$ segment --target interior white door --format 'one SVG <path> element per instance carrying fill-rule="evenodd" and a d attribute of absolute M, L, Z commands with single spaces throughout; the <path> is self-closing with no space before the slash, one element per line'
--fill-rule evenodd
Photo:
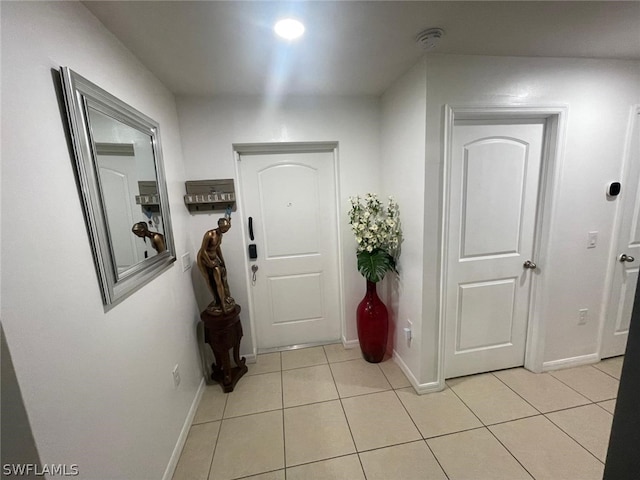
<path fill-rule="evenodd" d="M 445 378 L 524 365 L 531 279 L 535 273 L 534 243 L 544 129 L 544 121 L 529 123 L 456 123 L 453 131 L 449 194 L 448 246 L 445 259 L 447 272 L 445 316 L 446 331 L 445 354 Z M 528 260 L 534 265 L 524 266 Z"/>
<path fill-rule="evenodd" d="M 153 250 L 150 245 L 132 233 L 131 229 L 136 222 L 144 220 L 142 214 L 134 212 L 135 204 L 135 198 L 138 188 L 135 156 L 117 156 L 99 155 L 99 162 L 101 187 L 105 201 L 105 209 L 113 251 L 118 271 L 118 275 L 145 258 L 144 250 Z"/>
<path fill-rule="evenodd" d="M 613 260 L 615 264 L 612 285 L 603 332 L 601 351 L 601 358 L 605 358 L 624 354 L 626 346 L 640 264 L 640 189 L 639 185 L 640 181 L 640 113 L 636 113 L 632 127 L 628 162 L 619 199 L 622 203 L 621 207 L 623 211 L 618 232 L 617 252 Z"/>
<path fill-rule="evenodd" d="M 252 218 L 254 241 L 247 237 L 247 243 L 256 243 L 258 259 L 250 262 L 252 267 L 259 267 L 253 276 L 251 291 L 258 349 L 334 341 L 340 338 L 338 255 L 336 189 L 334 170 L 334 153 L 328 152 L 240 155 L 240 162 L 243 208 L 245 215 Z"/>

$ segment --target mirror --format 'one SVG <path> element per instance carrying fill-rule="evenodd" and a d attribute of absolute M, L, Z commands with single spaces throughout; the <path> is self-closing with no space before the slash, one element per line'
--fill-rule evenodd
<path fill-rule="evenodd" d="M 69 124 L 75 155 L 75 164 L 86 220 L 104 305 L 109 307 L 117 303 L 168 268 L 176 259 L 172 233 L 166 184 L 162 160 L 159 127 L 156 122 L 108 93 L 66 67 L 60 69 Z"/>

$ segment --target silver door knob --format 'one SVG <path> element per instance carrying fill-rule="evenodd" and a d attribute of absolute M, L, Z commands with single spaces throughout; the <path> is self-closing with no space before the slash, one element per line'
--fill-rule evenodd
<path fill-rule="evenodd" d="M 627 255 L 623 253 L 618 258 L 620 262 L 634 262 L 635 260 L 635 258 L 633 256 Z"/>
<path fill-rule="evenodd" d="M 537 267 L 537 265 L 533 262 L 529 260 L 528 260 L 524 262 L 523 267 L 525 268 L 532 269 L 536 269 Z"/>

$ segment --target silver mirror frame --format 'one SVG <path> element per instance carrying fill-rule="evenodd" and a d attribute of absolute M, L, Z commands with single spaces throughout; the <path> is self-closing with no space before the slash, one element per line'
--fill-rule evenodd
<path fill-rule="evenodd" d="M 85 217 L 103 302 L 106 311 L 159 275 L 175 261 L 176 257 L 162 156 L 159 127 L 158 123 L 115 97 L 66 67 L 61 67 L 60 71 L 70 132 L 75 156 L 75 165 Z M 118 275 L 105 212 L 96 156 L 96 151 L 88 118 L 88 110 L 89 106 L 109 115 L 115 119 L 150 136 L 154 155 L 157 187 L 164 232 L 166 250 L 135 264 L 122 275 Z"/>

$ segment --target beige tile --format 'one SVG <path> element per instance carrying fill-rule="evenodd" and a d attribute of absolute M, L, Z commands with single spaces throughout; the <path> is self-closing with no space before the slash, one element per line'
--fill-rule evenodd
<path fill-rule="evenodd" d="M 295 406 L 324 401 L 338 399 L 338 394 L 329 365 L 320 365 L 318 366 L 308 367 L 286 371 L 282 373 L 284 404 L 285 408 Z"/>
<path fill-rule="evenodd" d="M 536 480 L 578 479 L 583 480 L 602 480 L 604 465 L 542 415 L 518 420 L 488 427 L 497 437 L 500 441 Z"/>
<path fill-rule="evenodd" d="M 624 356 L 617 356 L 619 357 L 614 357 L 603 360 L 598 363 L 593 365 L 596 368 L 614 377 L 619 380 L 620 378 L 623 363 L 624 359 Z"/>
<path fill-rule="evenodd" d="M 612 414 L 616 413 L 615 412 L 616 399 L 611 399 L 613 400 L 602 401 L 604 402 L 599 402 L 598 405 L 605 409 L 607 411 Z"/>
<path fill-rule="evenodd" d="M 591 366 L 582 366 L 580 367 L 559 370 L 550 372 L 550 374 L 559 380 L 594 402 L 616 398 L 617 394 L 619 381 L 607 374 Z"/>
<path fill-rule="evenodd" d="M 412 385 L 403 372 L 393 359 L 389 359 L 378 364 L 387 379 L 393 388 L 395 389 L 404 388 Z"/>
<path fill-rule="evenodd" d="M 340 362 L 362 358 L 362 354 L 360 348 L 356 347 L 347 349 L 346 350 L 342 344 L 333 344 L 329 345 L 325 345 L 324 348 L 329 363 L 333 363 Z"/>
<path fill-rule="evenodd" d="M 286 444 L 286 463 L 287 467 L 329 458 L 348 454 L 355 453 L 355 448 L 341 404 L 338 400 L 297 407 L 284 409 L 284 425 Z"/>
<path fill-rule="evenodd" d="M 359 454 L 366 476 L 367 480 L 412 480 L 417 479 L 446 480 L 446 476 L 424 441 L 420 441 L 364 452 Z"/>
<path fill-rule="evenodd" d="M 220 422 L 211 422 L 200 425 L 195 425 L 191 427 L 173 476 L 173 480 L 206 480 L 208 477 L 212 459 L 220 426 Z"/>
<path fill-rule="evenodd" d="M 411 387 L 406 389 L 397 390 L 397 394 L 420 431 L 422 436 L 426 438 L 481 427 L 482 423 L 478 419 L 460 400 L 449 388 L 439 392 L 417 395 Z"/>
<path fill-rule="evenodd" d="M 282 410 L 274 411 L 223 420 L 213 461 L 209 480 L 225 480 L 277 470 L 284 468 L 284 456 L 283 421 Z"/>
<path fill-rule="evenodd" d="M 593 404 L 546 414 L 548 418 L 570 436 L 603 462 L 606 460 L 607 450 L 613 415 L 596 405 Z"/>
<path fill-rule="evenodd" d="M 245 377 L 241 378 L 237 384 L 233 392 L 229 393 L 226 408 L 224 414 L 224 418 L 228 418 L 255 413 L 263 412 L 282 408 L 282 396 L 281 373 L 277 372 Z"/>
<path fill-rule="evenodd" d="M 288 480 L 365 480 L 361 465 L 356 454 L 341 457 L 300 466 L 288 468 L 286 474 Z"/>
<path fill-rule="evenodd" d="M 352 396 L 365 394 L 388 390 L 392 388 L 378 365 L 369 363 L 362 359 L 358 359 L 348 361 L 330 364 L 333 375 L 339 394 L 341 398 Z"/>
<path fill-rule="evenodd" d="M 538 414 L 536 410 L 494 376 L 489 373 L 459 378 L 447 381 L 448 385 L 479 418 L 486 425 L 517 419 Z"/>
<path fill-rule="evenodd" d="M 444 469 L 450 480 L 467 479 L 516 480 L 531 480 L 532 478 L 495 437 L 485 428 L 472 430 L 434 438 L 427 440 L 429 446 Z"/>
<path fill-rule="evenodd" d="M 248 370 L 246 376 L 268 373 L 278 372 L 281 371 L 281 359 L 280 352 L 273 353 L 263 354 L 258 355 L 254 364 L 247 364 Z"/>
<path fill-rule="evenodd" d="M 281 352 L 282 360 L 282 369 L 287 370 L 304 367 L 324 364 L 328 363 L 322 346 L 314 347 L 292 350 Z"/>
<path fill-rule="evenodd" d="M 343 407 L 358 451 L 362 451 L 422 439 L 422 437 L 393 390 L 379 393 L 348 398 L 342 400 Z"/>
<path fill-rule="evenodd" d="M 192 423 L 197 424 L 207 422 L 221 420 L 227 400 L 227 394 L 224 393 L 220 385 L 217 384 L 206 386 L 202 396 Z"/>
<path fill-rule="evenodd" d="M 243 480 L 285 480 L 285 469 L 265 473 L 253 476 L 247 477 L 243 477 Z"/>
<path fill-rule="evenodd" d="M 591 402 L 587 399 L 555 378 L 548 373 L 540 374 L 536 374 L 521 368 L 516 368 L 492 373 L 497 377 L 534 407 L 543 413 L 586 404 Z"/>

